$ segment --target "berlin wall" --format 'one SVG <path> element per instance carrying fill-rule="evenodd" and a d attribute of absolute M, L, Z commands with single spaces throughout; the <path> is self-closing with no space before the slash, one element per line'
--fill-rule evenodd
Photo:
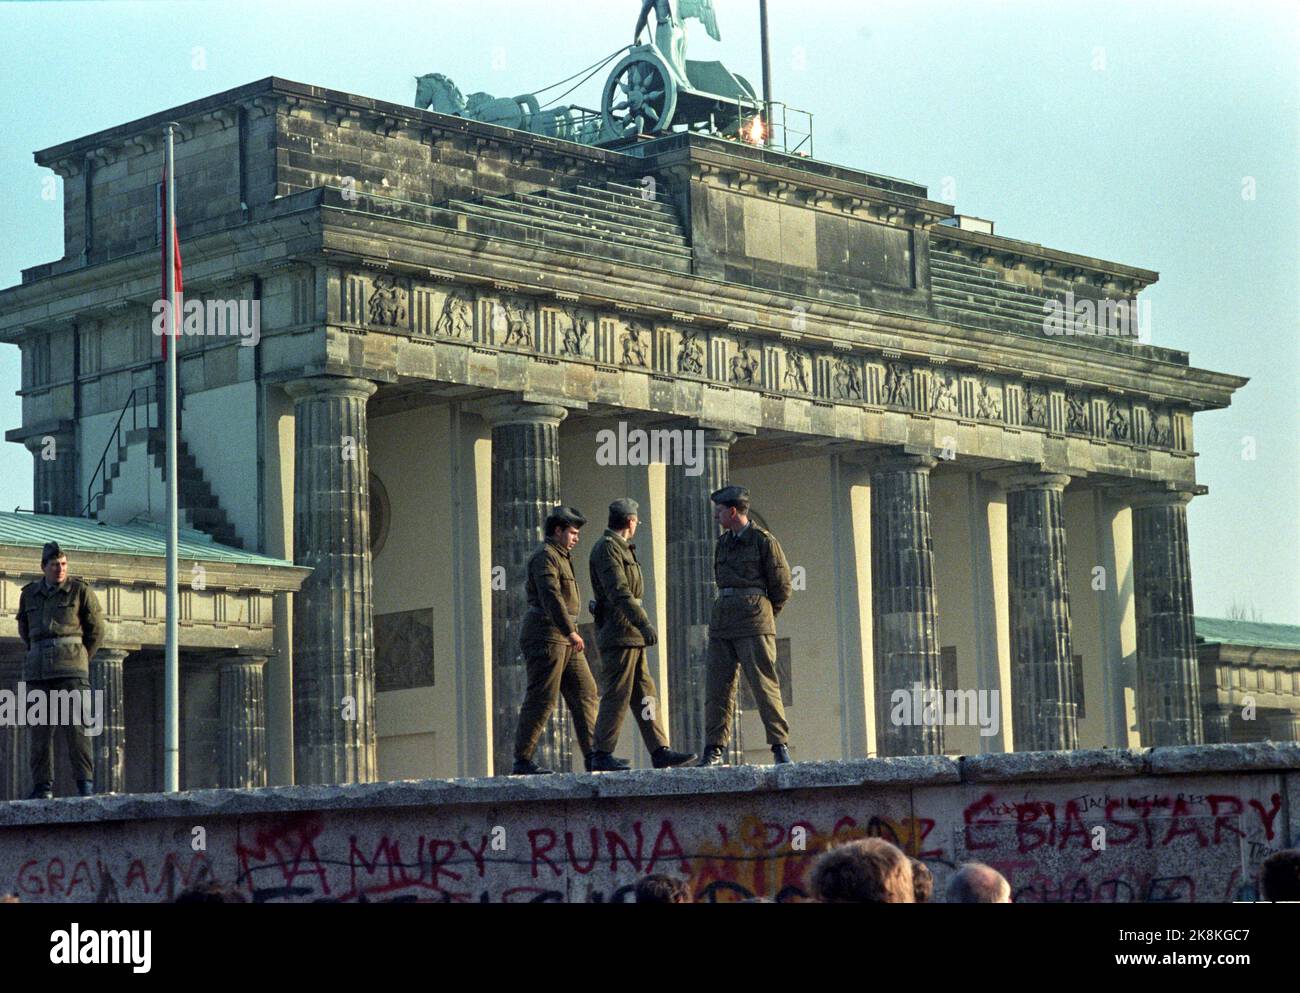
<path fill-rule="evenodd" d="M 1298 842 L 1292 811 L 1300 810 L 1300 744 L 1260 744 L 1165 748 L 1142 752 L 1115 750 L 884 759 L 738 768 L 194 792 L 174 796 L 130 795 L 0 804 L 0 892 L 15 890 L 23 901 L 165 902 L 191 883 L 210 877 L 237 887 L 255 901 L 626 902 L 638 877 L 657 871 L 689 879 L 697 901 L 728 901 L 756 895 L 786 902 L 808 893 L 811 862 L 830 843 L 862 836 L 884 836 L 932 867 L 939 895 L 953 866 L 972 859 L 989 863 L 1009 877 L 1016 902 L 1224 902 L 1244 897 L 1262 858 Z"/>

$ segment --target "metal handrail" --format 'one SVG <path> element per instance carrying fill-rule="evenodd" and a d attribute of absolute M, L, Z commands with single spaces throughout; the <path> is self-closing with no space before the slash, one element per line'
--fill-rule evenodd
<path fill-rule="evenodd" d="M 132 414 L 132 430 L 139 429 L 140 411 L 141 406 L 145 409 L 144 418 L 146 428 L 157 426 L 150 423 L 149 405 L 154 403 L 158 392 L 156 385 L 133 388 L 127 399 L 113 428 L 95 471 L 87 488 L 87 501 L 80 516 L 85 517 L 93 517 L 92 507 L 97 499 L 105 495 L 109 452 L 115 447 L 121 447 L 122 425 L 128 411 Z M 95 487 L 97 479 L 101 488 L 95 493 Z M 137 395 L 141 395 L 141 399 L 137 399 Z M 157 411 L 155 403 L 155 416 Z"/>

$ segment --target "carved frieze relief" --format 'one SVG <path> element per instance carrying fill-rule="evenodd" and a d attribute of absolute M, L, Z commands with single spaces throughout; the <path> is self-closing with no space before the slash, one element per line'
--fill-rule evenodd
<path fill-rule="evenodd" d="M 940 416 L 978 419 L 1132 445 L 1179 450 L 1190 448 L 1190 429 L 1181 426 L 1179 410 L 1085 386 L 1055 384 L 1027 375 L 1009 382 L 995 374 L 955 367 L 942 357 L 917 367 L 898 352 L 858 355 L 848 346 L 788 333 L 782 339 L 753 337 L 743 325 L 727 329 L 692 326 L 679 315 L 662 322 L 621 311 L 587 309 L 571 297 L 543 301 L 518 292 L 513 285 L 479 289 L 432 279 L 425 281 L 381 270 L 359 269 L 339 272 L 338 316 L 344 324 L 495 347 L 527 350 L 566 359 L 593 361 L 613 368 L 701 378 L 736 388 L 764 390 L 828 402 L 877 405 Z"/>

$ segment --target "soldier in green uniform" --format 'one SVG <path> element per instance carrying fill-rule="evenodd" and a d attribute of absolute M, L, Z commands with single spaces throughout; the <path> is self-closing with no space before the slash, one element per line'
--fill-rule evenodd
<path fill-rule="evenodd" d="M 668 738 L 657 718 L 657 693 L 646 661 L 646 650 L 657 643 L 658 635 L 641 603 L 645 583 L 632 539 L 639 525 L 639 504 L 628 497 L 614 501 L 609 508 L 608 527 L 596 542 L 589 559 L 594 600 L 591 605 L 596 622 L 601 664 L 601 699 L 596 723 L 591 764 L 591 771 L 618 771 L 629 767 L 629 763 L 613 755 L 626 711 L 631 709 L 656 769 L 686 764 L 696 758 L 695 754 L 674 751 L 668 747 Z"/>
<path fill-rule="evenodd" d="M 775 619 L 792 593 L 791 575 L 784 553 L 775 537 L 749 520 L 750 491 L 740 486 L 726 486 L 711 494 L 715 521 L 722 529 L 715 546 L 714 569 L 718 593 L 710 617 L 705 712 L 706 744 L 700 766 L 721 765 L 730 736 L 738 670 L 743 669 L 752 689 L 777 764 L 789 763 L 788 732 L 776 667 Z"/>
<path fill-rule="evenodd" d="M 21 592 L 18 607 L 18 633 L 27 649 L 22 674 L 29 693 L 34 690 L 47 696 L 46 722 L 30 727 L 30 764 L 34 786 L 32 799 L 53 798 L 54 770 L 53 743 L 56 724 L 53 706 L 48 705 L 56 691 L 83 693 L 83 699 L 89 699 L 89 663 L 104 640 L 106 629 L 100 606 L 92 589 L 84 581 L 68 577 L 66 557 L 56 541 L 45 544 L 42 555 L 43 578 L 26 585 Z M 83 709 L 81 724 L 64 724 L 64 739 L 82 797 L 94 794 L 92 748 L 83 729 L 87 718 Z"/>
<path fill-rule="evenodd" d="M 531 557 L 527 568 L 526 593 L 528 606 L 521 633 L 521 647 L 529 679 L 517 726 L 513 775 L 552 773 L 531 761 L 536 745 L 561 693 L 569 706 L 577 742 L 590 769 L 593 732 L 597 709 L 597 690 L 584 653 L 584 642 L 576 627 L 581 603 L 570 554 L 587 519 L 573 507 L 556 507 L 544 522 L 545 541 Z"/>

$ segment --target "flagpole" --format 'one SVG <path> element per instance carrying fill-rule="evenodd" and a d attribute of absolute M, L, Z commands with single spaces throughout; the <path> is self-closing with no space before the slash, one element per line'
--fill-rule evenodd
<path fill-rule="evenodd" d="M 166 569 L 165 665 L 164 676 L 164 792 L 179 792 L 178 548 L 177 425 L 177 302 L 175 264 L 176 247 L 174 141 L 175 123 L 166 125 L 166 190 L 165 259 L 167 310 L 165 377 Z"/>
<path fill-rule="evenodd" d="M 765 136 L 764 144 L 768 147 L 772 146 L 773 125 L 771 72 L 770 39 L 767 0 L 760 0 L 760 36 L 764 116 Z"/>

